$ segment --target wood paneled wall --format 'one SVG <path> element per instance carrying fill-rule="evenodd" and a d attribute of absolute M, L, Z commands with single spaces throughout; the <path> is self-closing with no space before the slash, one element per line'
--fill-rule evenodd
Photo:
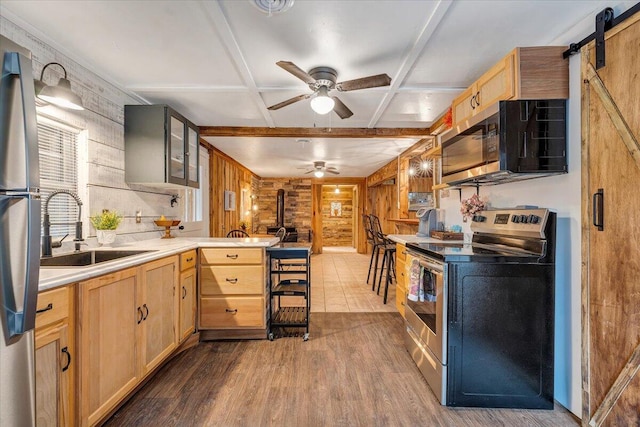
<path fill-rule="evenodd" d="M 353 200 L 354 194 L 352 188 L 342 188 L 339 193 L 335 193 L 335 187 L 329 186 L 323 186 L 322 192 L 323 242 L 324 246 L 354 246 L 354 240 L 353 230 L 354 224 L 353 218 L 354 214 L 354 205 Z M 333 216 L 337 213 L 332 211 L 332 203 L 340 203 L 340 211 L 339 216 Z"/>
<path fill-rule="evenodd" d="M 260 180 L 259 186 L 257 203 L 259 207 L 258 212 L 258 221 L 255 225 L 255 230 L 259 233 L 266 233 L 267 227 L 276 226 L 276 217 L 277 191 L 282 188 L 285 191 L 284 210 L 284 225 L 288 227 L 292 226 L 297 228 L 298 236 L 298 240 L 304 242 L 308 242 L 311 229 L 312 213 L 311 178 L 265 178 Z"/>
<path fill-rule="evenodd" d="M 224 153 L 214 148 L 210 160 L 211 169 L 210 173 L 211 181 L 210 228 L 212 237 L 225 237 L 230 230 L 238 229 L 240 220 L 247 222 L 249 232 L 255 230 L 254 220 L 255 216 L 252 210 L 252 202 L 251 195 L 257 195 L 257 183 L 259 178 L 248 169 Z M 224 194 L 225 190 L 235 192 L 236 196 L 235 210 L 224 211 Z M 240 211 L 244 191 L 245 211 Z"/>

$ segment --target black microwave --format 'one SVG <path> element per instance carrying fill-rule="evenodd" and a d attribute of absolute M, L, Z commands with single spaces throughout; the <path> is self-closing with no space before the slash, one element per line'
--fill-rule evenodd
<path fill-rule="evenodd" d="M 489 107 L 451 130 L 442 138 L 442 182 L 450 185 L 473 184 L 492 184 L 559 174 L 567 172 L 566 142 L 566 100 L 518 100 L 516 101 L 502 101 Z"/>

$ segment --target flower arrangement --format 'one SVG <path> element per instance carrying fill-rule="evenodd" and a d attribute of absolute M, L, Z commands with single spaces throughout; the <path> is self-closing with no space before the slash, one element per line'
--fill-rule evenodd
<path fill-rule="evenodd" d="M 122 216 L 121 216 L 115 211 L 110 211 L 107 209 L 103 209 L 102 213 L 91 216 L 90 220 L 92 224 L 96 230 L 115 230 L 119 225 L 122 220 Z"/>
<path fill-rule="evenodd" d="M 240 228 L 244 231 L 246 231 L 247 227 L 248 227 L 248 223 L 244 221 L 240 221 L 239 224 Z"/>
<path fill-rule="evenodd" d="M 482 210 L 486 209 L 487 205 L 486 201 L 481 200 L 477 194 L 473 194 L 470 198 L 461 200 L 461 206 L 460 211 L 463 216 L 465 223 L 467 219 L 472 217 Z"/>

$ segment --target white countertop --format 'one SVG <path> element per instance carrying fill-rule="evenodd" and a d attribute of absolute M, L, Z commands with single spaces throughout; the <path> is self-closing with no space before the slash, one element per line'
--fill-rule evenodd
<path fill-rule="evenodd" d="M 42 291 L 106 274 L 193 249 L 212 247 L 269 247 L 279 243 L 279 238 L 185 238 L 163 239 L 153 239 L 129 243 L 110 248 L 91 248 L 102 250 L 149 250 L 150 252 L 140 254 L 101 263 L 95 265 L 79 267 L 40 267 L 39 291 Z"/>
<path fill-rule="evenodd" d="M 463 240 L 442 240 L 434 238 L 428 237 L 420 237 L 413 234 L 402 234 L 404 235 L 396 234 L 390 234 L 385 236 L 394 242 L 403 244 L 412 243 L 463 243 Z"/>

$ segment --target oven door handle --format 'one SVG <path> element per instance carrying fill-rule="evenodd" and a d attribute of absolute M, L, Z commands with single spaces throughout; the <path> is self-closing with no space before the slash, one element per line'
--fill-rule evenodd
<path fill-rule="evenodd" d="M 599 231 L 603 231 L 604 227 L 604 191 L 601 187 L 597 192 L 593 194 L 592 200 L 593 224 L 597 229 Z"/>

